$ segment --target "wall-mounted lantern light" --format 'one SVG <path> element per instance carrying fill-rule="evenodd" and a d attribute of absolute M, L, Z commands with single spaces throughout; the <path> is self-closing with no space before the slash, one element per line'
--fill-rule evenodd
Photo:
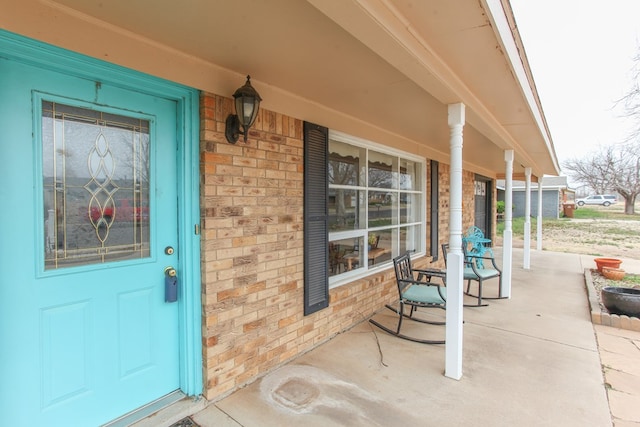
<path fill-rule="evenodd" d="M 226 118 L 225 135 L 228 142 L 234 144 L 237 142 L 240 134 L 244 135 L 244 142 L 247 143 L 248 132 L 249 128 L 253 125 L 258 113 L 260 103 L 262 99 L 257 92 L 251 85 L 250 80 L 250 76 L 247 76 L 247 80 L 245 84 L 236 90 L 233 95 L 235 104 L 236 115 L 231 114 Z"/>

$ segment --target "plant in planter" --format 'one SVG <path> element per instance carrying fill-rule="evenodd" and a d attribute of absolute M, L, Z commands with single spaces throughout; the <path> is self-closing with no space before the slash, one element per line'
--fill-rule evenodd
<path fill-rule="evenodd" d="M 373 249 L 377 248 L 379 240 L 379 236 L 375 234 L 369 234 L 368 237 L 368 241 L 369 249 Z"/>
<path fill-rule="evenodd" d="M 504 219 L 505 207 L 505 201 L 497 201 L 496 204 L 496 209 L 497 219 L 500 220 Z M 512 211 L 515 211 L 515 205 L 512 204 Z"/>

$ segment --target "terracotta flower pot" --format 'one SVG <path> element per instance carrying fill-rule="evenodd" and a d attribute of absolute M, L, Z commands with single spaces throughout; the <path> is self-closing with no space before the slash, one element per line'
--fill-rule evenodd
<path fill-rule="evenodd" d="M 597 269 L 601 274 L 602 272 L 602 268 L 604 267 L 619 268 L 622 262 L 620 259 L 612 258 L 594 258 L 595 264 L 596 262 Z"/>
<path fill-rule="evenodd" d="M 626 274 L 625 270 L 611 267 L 603 266 L 602 269 L 602 275 L 606 278 L 612 280 L 622 280 Z"/>

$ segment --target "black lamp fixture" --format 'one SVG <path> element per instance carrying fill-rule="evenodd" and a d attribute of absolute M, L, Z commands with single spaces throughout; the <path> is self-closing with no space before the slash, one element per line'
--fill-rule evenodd
<path fill-rule="evenodd" d="M 227 117 L 225 127 L 225 135 L 228 142 L 234 145 L 238 140 L 240 134 L 244 135 L 244 142 L 247 143 L 248 132 L 249 128 L 253 125 L 258 113 L 260 103 L 262 99 L 257 92 L 251 85 L 250 81 L 250 77 L 248 74 L 246 83 L 235 91 L 233 95 L 235 104 L 236 115 L 231 114 Z M 242 126 L 242 132 L 240 129 Z"/>

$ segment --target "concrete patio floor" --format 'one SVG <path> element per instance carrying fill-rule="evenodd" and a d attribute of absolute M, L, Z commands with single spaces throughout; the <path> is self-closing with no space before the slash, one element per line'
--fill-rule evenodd
<path fill-rule="evenodd" d="M 532 251 L 530 271 L 522 269 L 522 249 L 514 249 L 512 299 L 488 301 L 490 306 L 464 309 L 463 377 L 458 381 L 444 377 L 444 346 L 420 344 L 398 339 L 365 322 L 344 333 L 221 400 L 207 406 L 201 401 L 176 406 L 163 416 L 159 414 L 137 423 L 137 427 L 169 425 L 186 416 L 202 427 L 306 426 L 389 426 L 404 425 L 475 426 L 640 426 L 640 333 L 602 326 L 594 327 L 591 322 L 584 282 L 584 269 L 595 267 L 591 257 L 572 254 Z M 444 327 L 420 325 L 405 329 L 407 333 L 444 337 Z M 394 312 L 383 310 L 374 317 L 389 326 L 396 323 Z M 640 261 L 625 260 L 622 267 L 629 272 L 640 272 Z M 498 288 L 489 280 L 485 285 L 488 296 Z M 601 363 L 605 366 L 606 386 Z"/>

